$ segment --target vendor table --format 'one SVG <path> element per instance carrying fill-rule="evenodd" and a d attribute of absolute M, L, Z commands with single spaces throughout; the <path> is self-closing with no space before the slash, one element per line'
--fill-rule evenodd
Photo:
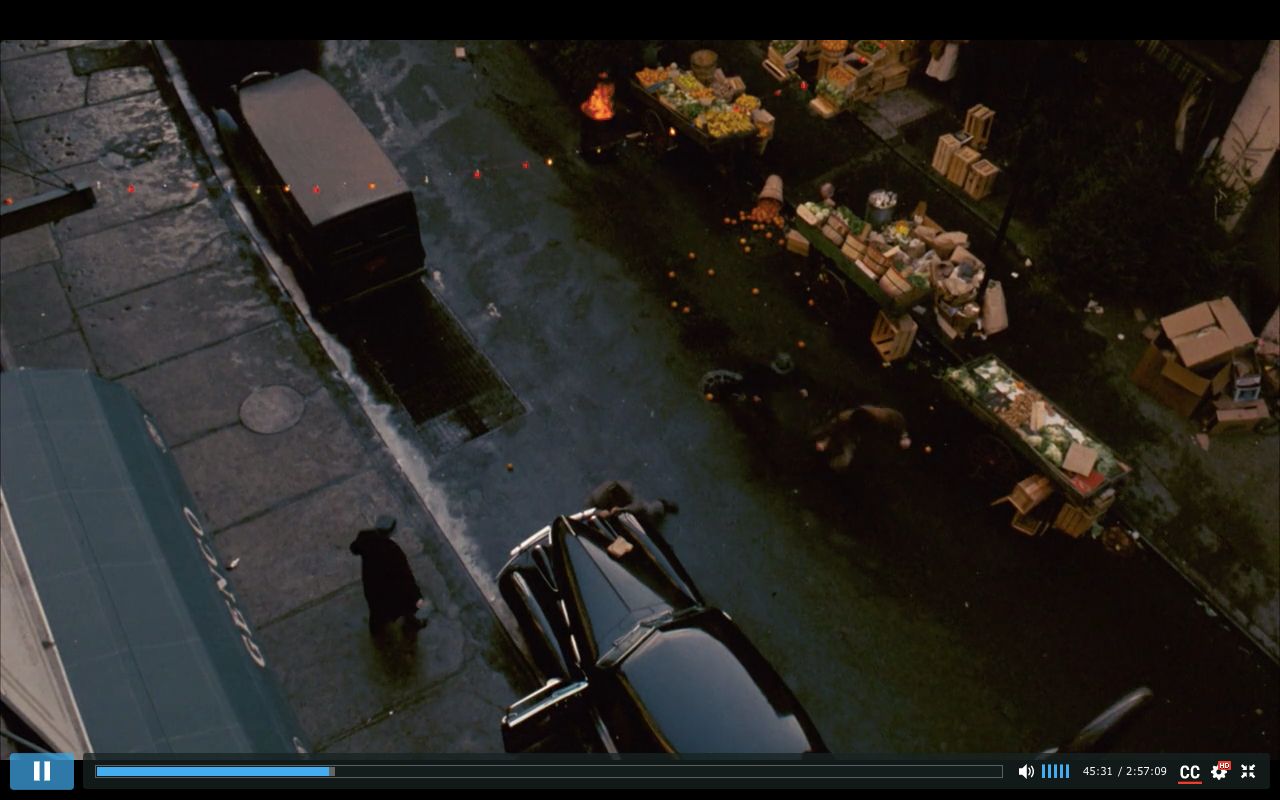
<path fill-rule="evenodd" d="M 987 355 L 943 371 L 940 377 L 947 391 L 1017 451 L 1023 455 L 1075 505 L 1085 509 L 1106 510 L 1098 507 L 1115 496 L 1112 490 L 1130 474 L 1132 468 L 1117 459 L 1111 450 L 994 355 Z M 1088 476 L 1063 469 L 1062 461 L 1072 442 L 1091 448 L 1099 455 Z M 1032 430 L 1032 405 L 1042 401 L 1044 420 L 1039 430 Z"/>

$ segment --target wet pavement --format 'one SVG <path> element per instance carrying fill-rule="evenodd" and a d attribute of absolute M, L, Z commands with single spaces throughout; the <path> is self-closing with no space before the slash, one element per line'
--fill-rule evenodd
<path fill-rule="evenodd" d="M 44 188 L 49 165 L 64 176 L 91 181 L 98 201 L 94 209 L 5 239 L 0 255 L 0 351 L 4 367 L 82 368 L 122 382 L 157 419 L 200 509 L 241 606 L 314 751 L 405 752 L 490 752 L 502 749 L 497 724 L 502 710 L 527 682 L 520 657 L 456 555 L 421 505 L 344 382 L 261 261 L 199 148 L 195 149 L 180 105 L 145 44 L 122 42 L 85 45 L 3 43 L 3 194 L 23 198 Z M 358 560 L 347 549 L 356 532 L 386 512 L 400 519 L 396 538 L 407 553 L 427 602 L 428 628 L 406 647 L 376 647 L 369 637 Z"/>
<path fill-rule="evenodd" d="M 1089 541 L 1021 539 L 1007 528 L 1008 511 L 987 509 L 999 490 L 967 480 L 964 450 L 980 428 L 942 400 L 925 368 L 882 368 L 864 339 L 874 310 L 857 302 L 847 317 L 805 305 L 809 287 L 787 254 L 746 256 L 722 219 L 754 203 L 754 190 L 713 170 L 694 152 L 657 164 L 627 152 L 615 164 L 593 167 L 572 156 L 580 126 L 574 110 L 515 44 L 481 43 L 460 63 L 445 43 L 329 44 L 324 67 L 416 189 L 433 291 L 446 303 L 528 410 L 525 415 L 428 462 L 431 513 L 478 557 L 471 567 L 496 573 L 511 545 L 555 514 L 579 506 L 587 488 L 610 476 L 631 477 L 646 491 L 682 501 L 668 536 L 710 600 L 731 612 L 811 710 L 832 749 L 850 751 L 1033 749 L 1055 743 L 1133 685 L 1151 685 L 1158 701 L 1121 744 L 1124 749 L 1275 749 L 1275 667 L 1202 609 L 1180 579 L 1147 555 L 1120 561 Z M 931 444 L 837 480 L 801 455 L 803 424 L 849 402 L 896 404 L 907 413 L 917 444 Z M 780 349 L 798 357 L 792 386 L 808 388 L 813 406 L 787 428 L 744 421 L 700 397 L 697 380 L 707 368 L 766 362 Z M 794 143 L 819 139 L 810 126 L 792 136 L 783 113 L 769 153 L 809 185 L 833 168 Z M 1206 693 L 1205 674 L 1233 676 Z"/>
<path fill-rule="evenodd" d="M 287 301 L 287 291 L 251 255 L 224 195 L 193 189 L 208 173 L 169 188 L 166 202 L 126 221 L 147 242 L 149 215 L 169 214 L 186 246 L 177 256 L 125 266 L 130 238 L 115 231 L 130 194 L 110 195 L 113 221 L 66 232 L 79 216 L 5 247 L 3 331 L 20 365 L 80 360 L 126 382 L 160 419 L 226 557 L 243 558 L 234 577 L 298 714 L 317 747 L 336 751 L 497 749 L 496 709 L 532 686 L 483 602 L 510 547 L 559 513 L 578 509 L 588 489 L 610 476 L 634 479 L 645 492 L 681 501 L 666 534 L 710 602 L 727 610 L 791 685 L 835 752 L 1019 751 L 1057 745 L 1129 688 L 1150 685 L 1157 699 L 1117 744 L 1123 751 L 1277 751 L 1276 667 L 1201 607 L 1187 585 L 1147 553 L 1119 560 L 1088 540 L 1024 539 L 1008 529 L 1008 509 L 987 507 L 1005 489 L 970 479 L 965 452 L 980 426 L 940 397 L 926 361 L 883 368 L 865 338 L 875 310 L 866 302 L 838 305 L 814 284 L 799 260 L 763 240 L 747 255 L 724 219 L 753 204 L 756 185 L 722 177 L 696 153 L 678 151 L 660 164 L 629 150 L 613 165 L 588 166 L 576 157 L 578 114 L 519 45 L 498 42 L 468 43 L 468 61 L 455 60 L 452 43 L 328 43 L 322 66 L 415 188 L 432 291 L 473 351 L 420 364 L 448 375 L 460 360 L 511 392 L 522 411 L 450 439 L 396 403 L 396 382 L 364 360 L 350 329 L 311 334 Z M 407 552 L 437 614 L 418 659 L 389 661 L 369 646 L 348 540 L 365 515 L 397 508 Z M 803 434 L 809 423 L 857 401 L 894 405 L 906 412 L 917 447 L 835 477 L 809 460 Z M 79 159 L 93 142 L 100 155 L 73 169 L 127 169 L 128 160 L 189 164 L 183 147 L 111 147 L 109 115 L 96 108 L 67 112 L 55 91 L 46 133 Z M 706 402 L 697 382 L 708 368 L 766 364 L 780 349 L 792 353 L 798 368 L 769 400 L 781 422 Z M 823 156 L 824 128 L 766 94 L 782 132 L 767 152 L 770 167 L 786 166 L 789 197 L 843 169 Z M 256 388 L 287 385 L 307 400 L 299 423 L 264 440 L 239 424 L 239 408 Z M 179 144 L 152 102 L 125 97 L 118 117 L 150 143 Z M 897 178 L 893 161 L 870 133 L 851 129 L 840 145 L 865 157 L 861 172 Z M 116 263 L 74 251 L 78 238 L 111 234 Z M 401 322 L 409 342 L 434 330 L 428 315 Z M 41 139 L 40 119 L 17 119 L 26 137 Z M 203 216 L 208 201 L 234 246 Z"/>

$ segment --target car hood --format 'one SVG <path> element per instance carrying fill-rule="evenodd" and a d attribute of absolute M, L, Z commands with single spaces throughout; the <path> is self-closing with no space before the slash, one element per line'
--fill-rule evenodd
<path fill-rule="evenodd" d="M 666 745 L 675 752 L 698 753 L 778 753 L 823 752 L 827 750 L 810 718 L 785 683 L 739 629 L 722 611 L 708 610 L 660 629 L 650 636 L 624 660 L 618 669 L 628 688 Z"/>

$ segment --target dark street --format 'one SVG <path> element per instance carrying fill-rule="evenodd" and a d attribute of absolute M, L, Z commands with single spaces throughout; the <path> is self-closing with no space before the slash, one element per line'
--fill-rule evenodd
<path fill-rule="evenodd" d="M 919 351 L 909 364 L 883 368 L 864 338 L 875 310 L 868 300 L 809 309 L 803 261 L 762 238 L 748 256 L 723 220 L 751 207 L 758 187 L 719 174 L 697 148 L 681 148 L 660 162 L 632 148 L 607 165 L 589 165 L 574 154 L 580 121 L 523 48 L 512 43 L 483 43 L 461 62 L 444 43 L 329 43 L 324 68 L 415 188 L 433 292 L 501 378 L 486 375 L 460 404 L 508 386 L 524 410 L 450 438 L 397 414 L 401 430 L 426 456 L 431 512 L 465 554 L 483 587 L 514 544 L 558 514 L 578 509 L 588 488 L 609 477 L 633 478 L 647 493 L 681 500 L 668 537 L 711 601 L 731 612 L 809 708 L 836 752 L 1037 750 L 1058 743 L 1125 691 L 1146 684 L 1157 698 L 1116 746 L 1138 751 L 1235 749 L 1275 752 L 1275 668 L 1198 604 L 1191 590 L 1148 553 L 1118 559 L 1090 540 L 1024 539 L 1007 529 L 1008 507 L 987 508 L 1000 489 L 967 476 L 966 451 L 983 429 L 942 395 Z M 864 401 L 904 410 L 917 446 L 839 477 L 808 457 L 805 430 L 834 411 Z M 778 420 L 734 413 L 701 397 L 698 377 L 711 368 L 766 364 L 779 350 L 791 353 L 798 367 L 770 401 Z M 834 164 L 813 149 L 779 152 L 790 199 Z M 397 356 L 448 385 L 477 369 L 458 354 L 439 360 L 410 347 Z M 405 342 L 454 336 L 448 315 L 424 313 L 417 331 L 401 316 L 393 323 Z M 359 330 L 389 315 L 370 308 L 368 319 L 344 321 L 344 330 Z M 822 122 L 796 114 L 786 124 L 812 127 Z M 368 360 L 360 372 L 378 384 Z"/>

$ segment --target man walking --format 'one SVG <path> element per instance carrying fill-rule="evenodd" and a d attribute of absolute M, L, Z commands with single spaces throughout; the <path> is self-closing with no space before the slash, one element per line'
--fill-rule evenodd
<path fill-rule="evenodd" d="M 395 518 L 384 515 L 378 517 L 373 529 L 360 531 L 349 547 L 352 553 L 361 557 L 363 590 L 369 609 L 369 632 L 376 637 L 389 623 L 401 622 L 406 631 L 414 632 L 426 626 L 427 622 L 416 617 L 414 613 L 424 605 L 423 597 L 410 568 L 406 555 L 390 536 L 396 525 Z"/>

